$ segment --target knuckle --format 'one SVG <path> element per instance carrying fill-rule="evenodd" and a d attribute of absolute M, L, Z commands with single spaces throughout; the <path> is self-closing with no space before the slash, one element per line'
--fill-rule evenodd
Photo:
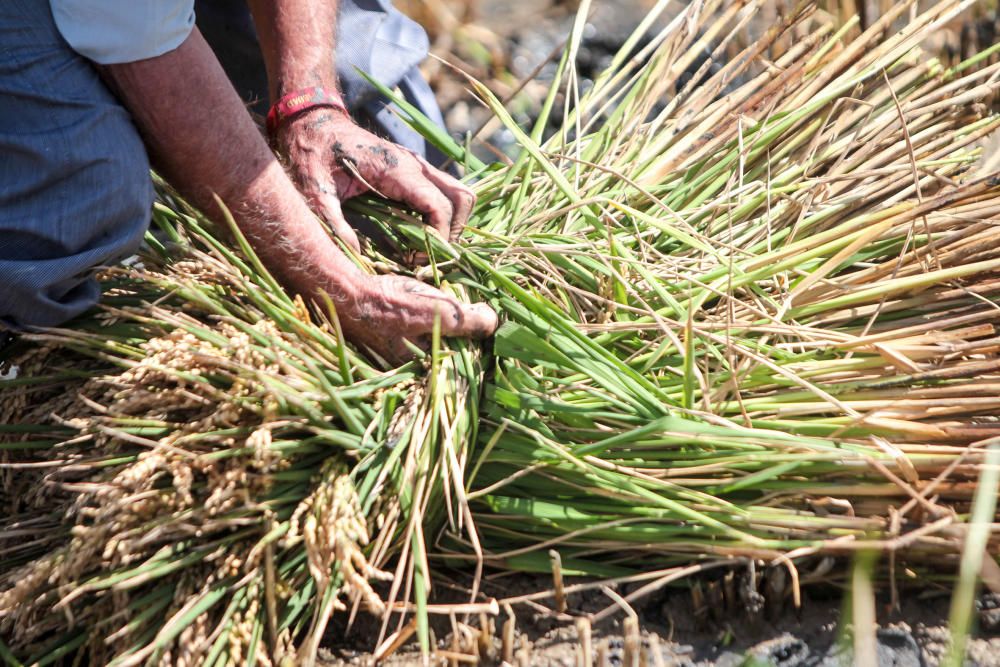
<path fill-rule="evenodd" d="M 476 201 L 475 195 L 470 192 L 460 192 L 456 198 L 456 210 L 460 211 L 464 214 L 471 212 L 475 205 Z"/>

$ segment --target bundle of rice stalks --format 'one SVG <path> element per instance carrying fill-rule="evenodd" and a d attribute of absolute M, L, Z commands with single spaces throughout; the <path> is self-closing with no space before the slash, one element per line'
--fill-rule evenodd
<path fill-rule="evenodd" d="M 972 496 L 1000 436 L 1000 229 L 1000 180 L 976 171 L 983 141 L 1000 123 L 985 106 L 1000 84 L 1000 64 L 974 69 L 991 51 L 949 69 L 922 54 L 919 43 L 972 2 L 942 1 L 895 34 L 884 31 L 913 4 L 902 2 L 855 41 L 844 42 L 848 28 L 817 23 L 805 2 L 734 60 L 704 63 L 686 84 L 679 77 L 709 49 L 718 58 L 761 3 L 697 1 L 633 52 L 668 4 L 661 1 L 592 89 L 579 92 L 573 67 L 588 7 L 584 4 L 542 115 L 533 131 L 518 129 L 487 89 L 476 88 L 524 148 L 511 166 L 484 166 L 416 116 L 411 119 L 475 173 L 480 201 L 463 244 L 447 245 L 384 201 L 359 204 L 400 247 L 430 250 L 432 263 L 418 274 L 470 299 L 490 301 L 505 320 L 491 345 L 435 340 L 430 353 L 396 370 L 377 368 L 343 342 L 334 309 L 287 297 L 240 239 L 231 250 L 214 229 L 167 195 L 154 214 L 160 230 L 140 264 L 104 273 L 107 297 L 99 312 L 67 329 L 36 334 L 18 359 L 22 377 L 2 385 L 3 521 L 0 536 L 0 633 L 18 656 L 43 664 L 74 653 L 98 662 L 216 664 L 312 660 L 331 614 L 364 606 L 389 628 L 414 609 L 423 646 L 434 560 L 522 570 L 548 569 L 548 549 L 558 548 L 566 573 L 650 577 L 653 587 L 677 576 L 677 567 L 740 558 L 794 563 L 801 557 L 882 547 L 913 561 L 949 565 L 970 535 L 996 552 L 990 521 L 968 521 Z M 561 97 L 564 130 L 546 140 L 542 134 Z M 803 36 L 772 62 L 768 48 L 786 33 Z M 386 257 L 374 256 L 370 270 L 403 270 Z"/>
<path fill-rule="evenodd" d="M 103 280 L 108 294 L 102 313 L 70 330 L 42 334 L 22 362 L 22 377 L 5 391 L 5 450 L 44 448 L 43 461 L 5 464 L 4 590 L 0 596 L 5 636 L 36 655 L 32 663 L 85 645 L 94 664 L 189 663 L 239 662 L 282 655 L 290 633 L 301 636 L 313 610 L 310 642 L 318 642 L 338 589 L 355 592 L 376 611 L 383 606 L 366 581 L 377 573 L 360 550 L 369 544 L 365 505 L 348 473 L 376 429 L 388 430 L 393 405 L 415 377 L 414 368 L 385 376 L 340 343 L 334 323 L 306 315 L 303 303 L 288 298 L 261 269 L 221 245 L 188 218 L 185 237 L 171 225 L 178 216 L 162 207 L 156 213 L 175 241 L 148 256 L 145 265 L 107 270 Z M 58 384 L 86 374 L 67 365 L 88 357 L 114 365 L 95 369 L 67 395 Z"/>
<path fill-rule="evenodd" d="M 367 582 L 391 579 L 422 607 L 428 589 L 423 527 L 442 522 L 441 496 L 450 498 L 449 477 L 462 480 L 465 444 L 475 439 L 481 369 L 477 350 L 458 342 L 447 360 L 436 356 L 384 372 L 373 367 L 344 343 L 333 307 L 309 311 L 300 299 L 286 296 L 233 227 L 240 251 L 229 250 L 203 222 L 158 203 L 154 216 L 161 234 L 149 236 L 150 250 L 139 264 L 108 269 L 102 276 L 106 295 L 100 312 L 67 328 L 26 337 L 35 343 L 17 361 L 21 377 L 5 383 L 1 433 L 4 457 L 3 589 L 0 595 L 2 634 L 40 665 L 83 647 L 93 664 L 233 664 L 313 661 L 329 617 L 347 599 L 381 615 L 386 607 Z M 396 576 L 376 569 L 401 550 Z M 378 517 L 378 538 L 370 542 L 370 518 Z"/>
<path fill-rule="evenodd" d="M 729 3 L 719 18 L 711 14 L 721 3 L 696 3 L 655 37 L 650 62 L 623 64 L 573 106 L 565 133 L 542 145 L 522 134 L 526 153 L 515 166 L 480 183 L 481 196 L 492 201 L 458 258 L 507 320 L 496 336 L 497 374 L 487 393 L 484 426 L 470 494 L 486 549 L 502 565 L 549 568 L 545 551 L 555 544 L 582 558 L 575 570 L 610 575 L 609 553 L 617 565 L 668 566 L 711 554 L 770 557 L 905 543 L 910 556 L 959 552 L 965 533 L 955 527 L 967 509 L 988 445 L 1000 436 L 1000 360 L 996 324 L 1000 318 L 1000 239 L 997 176 L 974 173 L 980 142 L 1000 125 L 984 106 L 1000 85 L 997 66 L 966 74 L 978 58 L 947 70 L 921 54 L 916 45 L 969 3 L 940 3 L 898 34 L 880 32 L 908 9 L 904 2 L 850 45 L 822 24 L 760 74 L 720 96 L 782 32 L 805 26 L 808 4 L 712 76 L 680 92 L 660 111 L 655 105 L 712 36 L 719 53 L 755 3 Z"/>

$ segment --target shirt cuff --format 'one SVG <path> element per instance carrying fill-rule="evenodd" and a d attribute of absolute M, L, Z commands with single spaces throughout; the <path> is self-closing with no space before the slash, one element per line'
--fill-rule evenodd
<path fill-rule="evenodd" d="M 54 20 L 62 36 L 73 50 L 96 63 L 104 65 L 137 61 L 155 57 L 176 49 L 190 34 L 195 24 L 194 0 L 49 0 Z"/>

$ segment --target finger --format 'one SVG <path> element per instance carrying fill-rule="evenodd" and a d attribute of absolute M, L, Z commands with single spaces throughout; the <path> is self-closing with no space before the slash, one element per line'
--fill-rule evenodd
<path fill-rule="evenodd" d="M 451 222 L 454 215 L 454 207 L 451 200 L 440 188 L 436 182 L 428 178 L 429 170 L 433 170 L 417 156 L 406 153 L 407 157 L 413 160 L 408 164 L 413 165 L 414 169 L 404 169 L 398 172 L 400 176 L 404 176 L 413 181 L 406 183 L 399 183 L 399 199 L 424 215 L 425 223 L 434 228 L 444 240 L 451 240 Z"/>
<path fill-rule="evenodd" d="M 442 335 L 452 337 L 470 337 L 479 339 L 491 336 L 496 330 L 498 326 L 498 316 L 492 308 L 485 303 L 473 304 L 464 304 L 449 298 L 450 303 L 441 303 L 437 309 L 441 319 L 441 329 Z"/>
<path fill-rule="evenodd" d="M 448 238 L 452 242 L 457 241 L 468 221 L 476 202 L 476 197 L 472 190 L 458 180 L 446 173 L 435 168 L 424 159 L 420 158 L 424 168 L 425 176 L 439 188 L 451 202 L 453 211 Z"/>
<path fill-rule="evenodd" d="M 336 197 L 328 193 L 319 193 L 313 199 L 312 206 L 314 211 L 330 225 L 335 236 L 358 253 L 361 249 L 360 242 L 354 230 L 346 220 L 343 214 L 340 202 Z"/>
<path fill-rule="evenodd" d="M 465 304 L 430 285 L 412 279 L 395 276 L 385 276 L 378 282 L 383 296 L 377 302 L 383 304 L 396 304 L 395 308 L 406 314 L 406 324 L 395 335 L 413 338 L 414 336 L 429 335 L 433 330 L 435 320 L 440 319 L 442 336 L 467 336 L 481 338 L 491 335 L 497 328 L 498 316 L 487 304 Z"/>

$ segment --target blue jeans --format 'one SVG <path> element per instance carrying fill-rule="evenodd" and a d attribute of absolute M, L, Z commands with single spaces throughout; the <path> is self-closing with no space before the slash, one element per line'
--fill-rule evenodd
<path fill-rule="evenodd" d="M 64 323 L 94 305 L 100 296 L 93 268 L 111 263 L 136 252 L 149 222 L 153 194 L 146 151 L 129 114 L 101 80 L 93 66 L 68 46 L 55 27 L 47 0 L 1 0 L 0 5 L 0 329 L 53 326 Z M 398 121 L 357 74 L 355 66 L 398 88 L 437 122 L 442 121 L 433 96 L 414 66 L 426 55 L 427 43 L 423 31 L 396 12 L 386 0 L 341 0 L 337 65 L 348 104 L 357 117 L 383 135 L 434 160 L 424 141 Z M 249 100 L 266 105 L 267 91 L 263 62 L 243 0 L 198 0 L 199 25 L 238 90 Z"/>

